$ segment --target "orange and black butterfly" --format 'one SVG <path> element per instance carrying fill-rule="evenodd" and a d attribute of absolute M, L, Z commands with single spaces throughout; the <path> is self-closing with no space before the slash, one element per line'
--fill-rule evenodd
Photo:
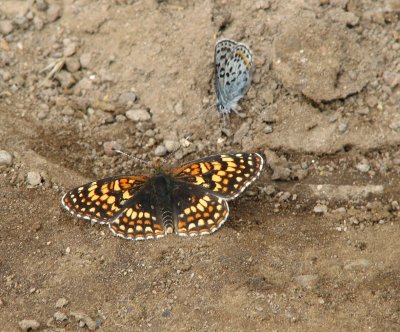
<path fill-rule="evenodd" d="M 263 159 L 258 153 L 219 154 L 187 163 L 168 172 L 157 170 L 156 175 L 146 176 L 136 176 L 128 175 L 116 176 L 92 182 L 69 191 L 62 197 L 62 204 L 68 211 L 77 216 L 97 223 L 108 224 L 112 232 L 119 237 L 132 240 L 140 240 L 158 238 L 170 233 L 175 233 L 181 236 L 194 236 L 214 233 L 226 220 L 229 213 L 228 201 L 236 197 L 258 177 L 263 167 Z"/>

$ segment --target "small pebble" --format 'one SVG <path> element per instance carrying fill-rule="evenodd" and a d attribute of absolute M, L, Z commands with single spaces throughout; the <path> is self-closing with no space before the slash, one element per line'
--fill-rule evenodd
<path fill-rule="evenodd" d="M 71 57 L 71 58 L 66 59 L 66 63 L 65 63 L 67 70 L 71 73 L 77 72 L 80 68 L 80 64 L 79 60 L 75 57 Z"/>
<path fill-rule="evenodd" d="M 14 29 L 12 22 L 8 20 L 4 20 L 0 21 L 0 34 L 7 35 L 11 33 Z"/>
<path fill-rule="evenodd" d="M 356 166 L 357 170 L 358 170 L 363 173 L 365 173 L 369 171 L 370 170 L 370 166 L 367 161 L 365 161 L 358 163 Z"/>
<path fill-rule="evenodd" d="M 279 166 L 275 166 L 274 168 L 273 166 L 273 173 L 271 177 L 272 180 L 289 180 L 291 174 L 291 170 L 288 168 Z"/>
<path fill-rule="evenodd" d="M 158 146 L 157 146 L 154 152 L 155 156 L 160 156 L 158 157 L 164 156 L 166 155 L 168 151 L 166 147 L 164 145 L 160 145 Z"/>
<path fill-rule="evenodd" d="M 356 112 L 357 114 L 362 115 L 368 115 L 370 111 L 368 107 L 363 107 L 365 108 L 358 109 Z"/>
<path fill-rule="evenodd" d="M 79 320 L 79 326 L 83 328 L 83 327 L 88 326 L 86 327 L 90 330 L 95 330 L 98 326 L 96 322 L 91 317 L 84 313 L 80 312 L 71 312 L 70 315 L 74 317 L 78 320 Z"/>
<path fill-rule="evenodd" d="M 92 59 L 92 57 L 90 53 L 85 53 L 80 56 L 79 60 L 82 68 L 90 68 Z"/>
<path fill-rule="evenodd" d="M 176 114 L 180 116 L 181 115 L 183 114 L 184 110 L 183 106 L 183 102 L 184 101 L 180 100 L 175 104 L 174 109 Z"/>
<path fill-rule="evenodd" d="M 40 184 L 42 180 L 42 178 L 39 172 L 31 171 L 27 173 L 27 183 L 32 186 L 35 186 Z"/>
<path fill-rule="evenodd" d="M 340 124 L 339 122 L 338 129 L 340 133 L 344 133 L 348 128 L 348 124 L 344 122 L 341 122 Z"/>
<path fill-rule="evenodd" d="M 55 307 L 59 309 L 59 308 L 63 308 L 64 307 L 69 303 L 67 299 L 63 298 L 59 298 L 56 302 Z M 69 248 L 68 246 L 67 250 Z"/>
<path fill-rule="evenodd" d="M 65 42 L 64 55 L 64 56 L 69 57 L 75 54 L 77 50 L 77 44 L 73 42 L 67 42 L 66 44 Z"/>
<path fill-rule="evenodd" d="M 64 313 L 57 311 L 56 313 L 55 311 L 53 318 L 54 316 L 54 318 L 57 322 L 61 322 L 68 319 L 67 315 Z"/>
<path fill-rule="evenodd" d="M 36 5 L 36 8 L 40 11 L 46 11 L 48 8 L 48 4 L 46 0 L 37 0 L 35 1 Z"/>
<path fill-rule="evenodd" d="M 33 23 L 35 30 L 39 30 L 38 31 L 42 30 L 44 26 L 44 22 L 40 17 L 36 16 L 35 16 L 33 20 Z"/>
<path fill-rule="evenodd" d="M 118 99 L 118 102 L 125 105 L 130 105 L 134 103 L 137 99 L 137 95 L 133 92 L 125 92 L 121 94 Z"/>
<path fill-rule="evenodd" d="M 164 144 L 168 152 L 170 152 L 170 153 L 175 151 L 180 148 L 180 143 L 176 141 L 172 140 L 164 140 Z"/>
<path fill-rule="evenodd" d="M 115 118 L 116 122 L 121 122 L 119 123 L 124 122 L 128 119 L 123 115 L 123 114 L 119 114 L 115 116 Z"/>
<path fill-rule="evenodd" d="M 273 130 L 272 126 L 266 126 L 263 130 L 265 134 L 268 134 L 273 132 Z"/>
<path fill-rule="evenodd" d="M 13 159 L 12 155 L 8 152 L 4 150 L 0 150 L 0 166 L 10 166 L 12 163 Z"/>
<path fill-rule="evenodd" d="M 19 325 L 22 330 L 25 331 L 34 331 L 39 329 L 40 328 L 40 324 L 38 321 L 34 320 L 25 319 L 20 321 L 19 320 Z"/>
<path fill-rule="evenodd" d="M 326 205 L 322 204 L 318 204 L 314 207 L 313 211 L 318 214 L 324 214 L 328 212 L 328 207 Z"/>
<path fill-rule="evenodd" d="M 150 114 L 147 110 L 143 109 L 136 109 L 132 110 L 128 110 L 126 113 L 126 117 L 131 120 L 135 122 L 147 121 L 151 119 L 151 115 Z"/>
<path fill-rule="evenodd" d="M 75 83 L 76 82 L 74 77 L 73 77 L 71 73 L 65 70 L 62 70 L 56 74 L 55 77 L 60 83 L 63 88 L 67 89 L 73 86 Z"/>
<path fill-rule="evenodd" d="M 383 74 L 383 78 L 386 83 L 387 84 L 392 88 L 396 87 L 400 82 L 400 73 L 385 71 Z"/>
<path fill-rule="evenodd" d="M 56 4 L 51 4 L 48 9 L 47 12 L 47 18 L 49 22 L 53 22 L 57 20 L 57 19 L 61 17 L 61 6 L 60 6 Z"/>

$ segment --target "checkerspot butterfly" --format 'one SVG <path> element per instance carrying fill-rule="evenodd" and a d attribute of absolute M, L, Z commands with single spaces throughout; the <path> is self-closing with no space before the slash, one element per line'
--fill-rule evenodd
<path fill-rule="evenodd" d="M 236 197 L 258 177 L 263 167 L 263 159 L 258 153 L 238 153 L 211 156 L 187 163 L 168 172 L 158 169 L 155 175 L 143 176 L 125 175 L 111 177 L 88 183 L 67 192 L 62 199 L 62 204 L 68 211 L 77 216 L 98 223 L 107 224 L 114 234 L 125 239 L 138 240 L 158 238 L 170 233 L 175 233 L 181 236 L 194 236 L 214 233 L 226 220 L 229 213 L 228 201 Z"/>

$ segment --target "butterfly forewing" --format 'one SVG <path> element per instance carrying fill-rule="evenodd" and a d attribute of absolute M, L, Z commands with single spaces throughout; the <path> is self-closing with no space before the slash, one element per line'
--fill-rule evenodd
<path fill-rule="evenodd" d="M 186 164 L 172 171 L 172 175 L 179 180 L 192 183 L 193 184 L 205 188 L 207 191 L 225 199 L 232 199 L 236 197 L 257 178 L 261 171 L 263 166 L 263 159 L 258 153 L 239 153 L 233 154 L 217 155 L 194 161 Z"/>
<path fill-rule="evenodd" d="M 120 213 L 124 206 L 140 189 L 149 178 L 146 176 L 117 176 L 96 181 L 83 185 L 68 192 L 62 197 L 62 205 L 71 213 L 78 216 L 95 222 L 104 223 L 108 222 Z"/>

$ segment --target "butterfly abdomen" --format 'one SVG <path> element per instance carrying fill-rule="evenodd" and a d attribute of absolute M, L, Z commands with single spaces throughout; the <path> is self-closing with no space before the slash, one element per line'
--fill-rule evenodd
<path fill-rule="evenodd" d="M 174 229 L 173 217 L 172 208 L 172 200 L 170 186 L 170 181 L 168 177 L 163 174 L 160 174 L 155 176 L 154 180 L 154 184 L 153 188 L 157 203 L 157 207 L 160 207 L 158 213 L 159 211 L 159 216 L 161 220 L 164 227 L 164 231 L 166 234 L 173 233 Z"/>

